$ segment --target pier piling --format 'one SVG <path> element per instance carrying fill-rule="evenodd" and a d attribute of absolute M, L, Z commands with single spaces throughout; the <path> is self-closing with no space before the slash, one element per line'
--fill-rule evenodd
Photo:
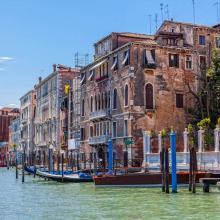
<path fill-rule="evenodd" d="M 172 131 L 170 135 L 171 150 L 172 166 L 172 193 L 177 193 L 177 181 L 176 166 L 176 134 Z"/>

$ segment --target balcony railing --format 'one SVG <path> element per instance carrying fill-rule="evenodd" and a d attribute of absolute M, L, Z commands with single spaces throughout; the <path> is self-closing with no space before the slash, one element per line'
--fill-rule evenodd
<path fill-rule="evenodd" d="M 100 119 L 107 119 L 111 117 L 110 110 L 111 109 L 104 109 L 100 110 L 93 112 L 90 113 L 90 120 L 92 121 L 96 121 Z"/>
<path fill-rule="evenodd" d="M 100 135 L 102 136 L 90 137 L 89 140 L 89 145 L 94 145 L 103 144 L 107 144 L 108 140 L 109 140 L 109 136 L 107 135 Z"/>

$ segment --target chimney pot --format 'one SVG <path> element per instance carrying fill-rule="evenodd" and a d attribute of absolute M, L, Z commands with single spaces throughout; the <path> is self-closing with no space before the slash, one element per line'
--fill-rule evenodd
<path fill-rule="evenodd" d="M 53 64 L 53 72 L 56 72 L 56 64 Z"/>
<path fill-rule="evenodd" d="M 39 82 L 40 84 L 42 80 L 42 77 L 40 77 L 38 78 Z"/>

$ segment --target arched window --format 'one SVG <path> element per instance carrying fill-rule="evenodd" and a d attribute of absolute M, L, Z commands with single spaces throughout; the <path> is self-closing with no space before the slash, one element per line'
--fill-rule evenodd
<path fill-rule="evenodd" d="M 90 126 L 90 137 L 93 137 L 93 126 Z"/>
<path fill-rule="evenodd" d="M 93 112 L 93 97 L 91 95 L 90 100 L 90 111 Z"/>
<path fill-rule="evenodd" d="M 101 97 L 102 96 L 98 95 L 98 110 L 102 109 L 101 108 Z"/>
<path fill-rule="evenodd" d="M 128 106 L 128 85 L 125 85 L 124 92 L 124 105 L 127 106 Z"/>
<path fill-rule="evenodd" d="M 81 108 L 81 114 L 83 117 L 85 113 L 84 109 L 85 111 L 85 103 L 83 98 Z"/>
<path fill-rule="evenodd" d="M 101 108 L 104 109 L 105 103 L 104 97 L 104 93 L 102 93 L 101 96 Z"/>
<path fill-rule="evenodd" d="M 105 107 L 107 110 L 108 106 L 108 95 L 106 91 L 105 93 Z"/>
<path fill-rule="evenodd" d="M 97 100 L 97 96 L 95 96 L 95 111 L 97 111 L 98 107 Z"/>
<path fill-rule="evenodd" d="M 154 106 L 153 101 L 153 88 L 152 84 L 148 83 L 147 85 L 146 83 L 145 90 L 145 108 L 148 109 L 153 109 Z"/>
<path fill-rule="evenodd" d="M 117 109 L 117 89 L 115 88 L 113 92 L 113 109 Z"/>

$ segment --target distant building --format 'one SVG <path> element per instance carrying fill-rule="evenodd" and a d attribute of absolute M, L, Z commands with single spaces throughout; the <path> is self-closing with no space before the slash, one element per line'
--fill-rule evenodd
<path fill-rule="evenodd" d="M 19 109 L 15 108 L 10 108 L 7 107 L 0 109 L 0 142 L 8 142 L 9 140 L 9 127 L 10 123 L 13 119 L 19 115 Z"/>
<path fill-rule="evenodd" d="M 47 153 L 49 145 L 53 146 L 54 150 L 60 150 L 61 148 L 60 120 L 60 115 L 61 99 L 64 95 L 65 84 L 70 84 L 72 80 L 74 75 L 78 70 L 73 68 L 62 66 L 64 65 L 57 65 L 59 66 L 53 65 L 53 72 L 49 76 L 44 79 L 39 78 L 39 82 L 35 87 L 37 95 L 36 107 L 35 128 L 35 142 L 36 148 L 40 157 L 42 157 L 42 152 Z"/>
<path fill-rule="evenodd" d="M 11 163 L 12 165 L 15 161 L 15 150 L 17 150 L 18 156 L 18 162 L 21 163 L 21 139 L 20 122 L 20 116 L 17 117 L 11 121 L 9 128 L 9 141 L 8 145 L 9 151 L 9 155 Z"/>
<path fill-rule="evenodd" d="M 6 164 L 7 159 L 8 155 L 8 151 L 9 133 L 9 128 L 11 121 L 15 118 L 19 116 L 19 109 L 15 108 L 9 108 L 5 107 L 5 108 L 0 109 L 0 166 L 5 166 Z"/>
<path fill-rule="evenodd" d="M 21 134 L 20 145 L 23 147 L 25 147 L 27 158 L 27 160 L 31 159 L 34 151 L 34 127 L 35 129 L 34 124 L 36 109 L 36 92 L 35 90 L 31 90 L 20 98 L 20 128 Z"/>

